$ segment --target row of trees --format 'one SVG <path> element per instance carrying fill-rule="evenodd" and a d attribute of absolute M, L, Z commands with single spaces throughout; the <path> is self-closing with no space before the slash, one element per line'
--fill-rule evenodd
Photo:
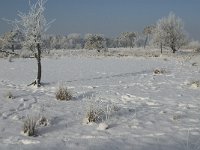
<path fill-rule="evenodd" d="M 42 42 L 44 47 L 48 49 L 84 49 L 82 48 L 89 49 L 97 49 L 97 50 L 105 48 L 126 47 L 130 47 L 139 46 L 143 45 L 137 41 L 137 39 L 141 39 L 141 35 L 134 33 L 136 32 L 124 32 L 119 35 L 119 37 L 115 38 L 106 38 L 104 35 L 100 34 L 86 34 L 85 36 L 81 36 L 81 34 L 75 33 L 70 34 L 66 36 L 56 35 L 58 36 L 53 36 L 47 35 L 43 37 Z M 25 39 L 22 34 L 18 30 L 15 36 L 13 30 L 12 32 L 8 32 L 3 35 L 0 39 L 0 46 L 1 48 L 10 49 L 13 47 L 12 49 L 20 49 L 23 47 L 23 43 Z"/>
<path fill-rule="evenodd" d="M 103 35 L 99 34 L 86 34 L 85 36 L 81 36 L 81 34 L 75 33 L 64 36 L 59 35 L 57 36 L 49 36 L 47 35 L 43 37 L 42 42 L 43 47 L 50 49 L 84 49 L 82 48 L 89 49 L 97 49 L 98 51 L 105 48 L 128 47 L 145 47 L 149 45 L 152 45 L 160 47 L 162 52 L 163 47 L 168 47 L 172 49 L 173 53 L 176 51 L 187 42 L 183 24 L 182 20 L 174 14 L 170 13 L 168 17 L 165 17 L 157 21 L 155 25 L 146 26 L 142 33 L 130 32 L 125 32 L 121 33 L 118 37 L 114 38 L 107 38 Z M 22 33 L 18 30 L 15 31 L 7 32 L 0 39 L 0 48 L 12 49 L 12 50 L 21 48 L 23 42 L 25 38 Z"/>

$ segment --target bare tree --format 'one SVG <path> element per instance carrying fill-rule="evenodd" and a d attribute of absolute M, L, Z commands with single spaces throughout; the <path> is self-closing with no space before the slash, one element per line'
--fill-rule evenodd
<path fill-rule="evenodd" d="M 36 85 L 39 87 L 41 84 L 41 76 L 42 72 L 41 61 L 41 53 L 42 51 L 41 46 L 42 42 L 42 38 L 44 34 L 48 28 L 50 23 L 47 23 L 47 22 L 44 16 L 45 7 L 43 6 L 46 4 L 47 0 L 36 0 L 38 1 L 34 4 L 31 4 L 29 1 L 30 9 L 28 13 L 23 13 L 19 12 L 18 17 L 19 15 L 19 20 L 14 20 L 17 30 L 21 31 L 24 35 L 25 37 L 25 41 L 24 39 L 23 46 L 24 46 L 33 52 L 34 55 L 37 61 L 37 67 L 38 69 L 37 76 L 36 80 L 32 83 L 29 85 Z"/>
<path fill-rule="evenodd" d="M 172 13 L 170 13 L 168 17 L 165 17 L 157 21 L 156 27 L 154 31 L 154 38 L 153 36 L 154 43 L 155 43 L 161 46 L 161 50 L 163 46 L 170 47 L 174 53 L 182 46 L 186 43 L 186 36 L 184 30 L 184 26 L 182 20 L 178 17 L 174 16 L 176 15 Z"/>

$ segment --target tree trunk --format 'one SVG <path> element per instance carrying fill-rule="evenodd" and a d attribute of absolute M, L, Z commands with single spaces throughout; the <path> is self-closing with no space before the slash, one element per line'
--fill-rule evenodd
<path fill-rule="evenodd" d="M 174 54 L 176 51 L 174 39 L 171 44 L 171 48 Z"/>
<path fill-rule="evenodd" d="M 38 88 L 41 84 L 41 48 L 39 42 L 37 45 L 37 52 L 38 50 L 37 54 L 37 58 L 35 59 L 37 59 L 38 69 L 36 83 Z"/>
<path fill-rule="evenodd" d="M 177 51 L 175 47 L 173 45 L 171 48 L 174 54 L 176 51 Z"/>
<path fill-rule="evenodd" d="M 14 52 L 14 45 L 12 43 L 12 52 Z"/>
<path fill-rule="evenodd" d="M 147 34 L 144 45 L 144 49 L 145 49 L 148 41 L 148 36 Z"/>

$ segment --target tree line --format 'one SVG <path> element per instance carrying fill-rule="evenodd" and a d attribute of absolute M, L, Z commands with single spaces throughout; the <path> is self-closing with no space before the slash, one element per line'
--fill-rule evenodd
<path fill-rule="evenodd" d="M 89 34 L 82 35 L 78 33 L 72 33 L 68 35 L 64 36 L 60 35 L 42 35 L 41 41 L 41 46 L 46 49 L 90 49 L 90 50 L 94 49 L 98 51 L 108 48 L 118 48 L 122 47 L 125 48 L 142 47 L 146 48 L 146 46 L 152 46 L 161 47 L 161 53 L 163 48 L 167 47 L 171 48 L 172 52 L 174 53 L 182 46 L 186 45 L 188 41 L 184 28 L 182 20 L 173 13 L 171 13 L 166 17 L 164 17 L 157 21 L 155 24 L 146 26 L 141 33 L 139 32 L 124 32 L 116 37 L 112 38 L 105 37 L 105 35 L 99 34 Z M 16 49 L 20 49 L 24 47 L 25 35 L 19 30 L 14 30 L 6 33 L 0 37 L 0 49 L 12 49 L 13 52 Z"/>

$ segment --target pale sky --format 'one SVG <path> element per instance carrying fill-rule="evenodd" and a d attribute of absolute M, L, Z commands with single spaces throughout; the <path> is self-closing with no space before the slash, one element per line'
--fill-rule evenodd
<path fill-rule="evenodd" d="M 59 34 L 66 35 L 70 33 L 79 33 L 83 34 L 88 33 L 100 33 L 105 35 L 109 37 L 113 36 L 114 37 L 118 35 L 119 33 L 129 31 L 136 31 L 141 32 L 146 25 L 150 25 L 155 23 L 156 21 L 164 16 L 166 16 L 172 11 L 184 21 L 186 31 L 187 31 L 190 37 L 200 41 L 200 0 L 48 0 L 46 7 L 46 14 L 47 20 L 51 21 L 53 19 L 57 19 L 52 25 L 48 32 L 50 34 Z M 28 0 L 1 0 L 0 11 L 0 18 L 14 19 L 17 18 L 17 11 L 26 12 L 28 8 Z M 1 20 L 0 23 L 0 34 L 9 31 L 11 29 L 6 22 Z"/>

